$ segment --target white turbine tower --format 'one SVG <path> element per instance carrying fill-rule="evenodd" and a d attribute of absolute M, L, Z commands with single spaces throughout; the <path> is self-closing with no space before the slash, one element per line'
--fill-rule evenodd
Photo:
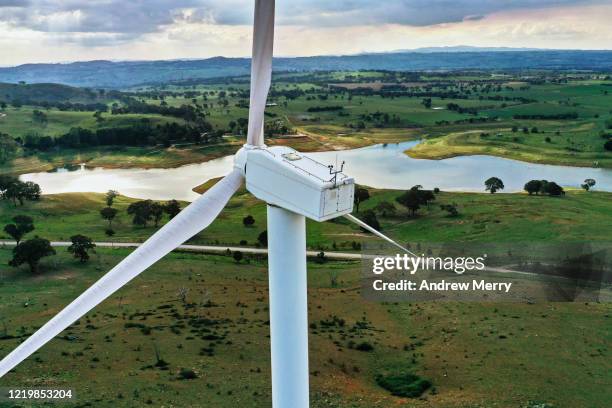
<path fill-rule="evenodd" d="M 267 147 L 263 142 L 264 114 L 271 77 L 274 25 L 274 0 L 255 0 L 255 10 L 249 117 L 247 143 L 235 155 L 234 170 L 191 204 L 19 346 L 0 361 L 0 378 L 89 311 L 164 256 L 213 222 L 245 179 L 247 191 L 267 203 L 269 267 L 269 286 L 273 405 L 277 408 L 301 408 L 309 406 L 306 247 L 305 217 L 321 222 L 343 215 L 404 250 L 401 246 L 351 215 L 353 204 L 354 183 L 353 179 L 288 147 Z"/>

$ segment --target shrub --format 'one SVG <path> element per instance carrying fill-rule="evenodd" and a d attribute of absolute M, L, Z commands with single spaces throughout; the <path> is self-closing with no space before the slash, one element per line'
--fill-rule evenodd
<path fill-rule="evenodd" d="M 247 216 L 243 218 L 243 223 L 245 227 L 247 227 L 251 226 L 255 223 L 255 219 L 250 215 L 247 215 Z"/>
<path fill-rule="evenodd" d="M 261 232 L 258 237 L 257 239 L 258 239 L 259 244 L 265 247 L 267 246 L 268 242 L 267 230 Z"/>
<path fill-rule="evenodd" d="M 387 390 L 393 395 L 401 397 L 416 398 L 420 397 L 424 392 L 432 386 L 431 382 L 429 380 L 423 379 L 416 375 L 411 373 L 402 373 L 404 374 L 376 375 L 376 381 L 378 385 Z"/>
<path fill-rule="evenodd" d="M 186 369 L 184 368 L 182 369 L 181 369 L 178 376 L 180 380 L 196 379 L 198 377 L 194 370 L 190 369 Z"/>
<path fill-rule="evenodd" d="M 360 351 L 369 352 L 374 350 L 374 348 L 370 343 L 366 342 L 362 342 L 355 347 L 355 349 Z"/>

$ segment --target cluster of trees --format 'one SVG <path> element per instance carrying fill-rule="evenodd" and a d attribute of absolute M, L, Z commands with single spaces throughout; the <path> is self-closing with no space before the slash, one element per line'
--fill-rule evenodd
<path fill-rule="evenodd" d="M 196 143 L 209 142 L 212 138 L 205 134 L 213 129 L 210 123 L 203 127 L 170 123 L 153 126 L 148 119 L 142 119 L 140 123 L 128 127 L 102 128 L 94 131 L 79 127 L 72 128 L 66 133 L 55 138 L 47 136 L 29 135 L 26 139 L 24 146 L 32 149 L 47 150 L 56 146 L 74 148 L 115 145 L 134 146 L 142 146 L 162 144 L 168 146 L 174 142 L 191 142 Z M 214 138 L 222 136 L 222 134 L 213 133 Z"/>
<path fill-rule="evenodd" d="M 563 188 L 553 181 L 541 180 L 531 180 L 525 184 L 524 189 L 529 195 L 536 194 L 536 195 L 545 194 L 552 196 L 560 196 L 565 194 Z M 485 181 L 485 189 L 492 194 L 500 190 L 504 190 L 504 183 L 499 177 L 491 177 Z M 595 181 L 591 179 L 586 179 L 583 188 L 588 189 L 594 185 Z M 584 188 L 586 184 L 588 187 Z"/>
<path fill-rule="evenodd" d="M 34 238 L 23 240 L 25 235 L 35 230 L 33 219 L 25 215 L 17 215 L 12 218 L 12 223 L 4 225 L 4 231 L 15 240 L 16 245 L 13 249 L 13 257 L 9 262 L 9 266 L 18 267 L 26 263 L 32 273 L 38 273 L 40 261 L 45 257 L 57 254 L 56 253 L 49 240 L 36 236 Z M 95 246 L 91 239 L 83 235 L 78 234 L 71 237 L 72 244 L 68 248 L 68 252 L 72 253 L 81 262 L 86 262 L 89 258 L 89 252 L 94 250 Z"/>
<path fill-rule="evenodd" d="M 54 108 L 60 111 L 75 111 L 79 112 L 94 111 L 100 111 L 105 112 L 109 109 L 107 105 L 99 102 L 95 103 L 79 103 L 65 102 L 43 101 L 25 99 L 21 100 L 12 100 L 11 105 L 16 108 L 19 108 L 23 106 L 36 106 L 48 110 Z M 0 101 L 0 107 L 3 103 L 6 109 L 6 103 Z"/>
<path fill-rule="evenodd" d="M 132 203 L 128 206 L 127 213 L 132 216 L 132 221 L 134 225 L 146 227 L 148 223 L 152 221 L 157 228 L 164 214 L 168 214 L 170 219 L 174 218 L 181 210 L 181 204 L 176 200 L 170 200 L 165 203 L 161 203 L 150 200 L 143 200 Z M 112 225 L 119 211 L 113 207 L 115 200 L 119 194 L 117 191 L 109 190 L 106 194 L 105 198 L 106 206 L 100 210 L 100 216 L 109 223 L 106 228 L 105 233 L 109 238 L 115 235 Z"/>
<path fill-rule="evenodd" d="M 0 165 L 10 161 L 15 158 L 18 151 L 18 145 L 14 139 L 10 135 L 0 132 Z"/>
<path fill-rule="evenodd" d="M 579 115 L 575 112 L 568 112 L 570 113 L 548 114 L 518 114 L 513 116 L 514 119 L 543 120 L 562 120 L 577 119 Z"/>
<path fill-rule="evenodd" d="M 478 110 L 474 107 L 463 107 L 455 103 L 448 103 L 447 105 L 447 109 L 451 111 L 454 111 L 461 114 L 469 114 L 476 115 L 478 114 Z"/>
<path fill-rule="evenodd" d="M 23 264 L 28 264 L 32 273 L 37 273 L 40 260 L 44 257 L 54 255 L 55 251 L 48 240 L 37 237 L 23 241 L 24 236 L 35 229 L 32 218 L 25 215 L 17 215 L 12 218 L 13 222 L 4 226 L 4 231 L 16 241 L 16 245 L 13 251 L 13 257 L 9 262 L 9 266 L 18 267 Z"/>
<path fill-rule="evenodd" d="M 404 207 L 409 210 L 411 216 L 415 216 L 420 208 L 423 206 L 429 207 L 432 201 L 436 200 L 435 194 L 441 191 L 437 188 L 430 190 L 426 190 L 420 185 L 415 185 L 410 190 L 406 191 L 397 197 L 396 201 Z M 360 217 L 367 224 L 378 230 L 383 230 L 377 218 L 377 214 L 384 217 L 392 216 L 396 213 L 396 209 L 395 205 L 387 201 L 380 201 L 374 208 L 363 211 Z M 368 190 L 360 187 L 355 190 L 355 208 L 357 213 L 359 204 L 370 198 Z M 446 211 L 450 217 L 455 217 L 459 215 L 458 204 L 452 203 L 450 204 L 441 204 L 440 209 Z M 368 230 L 361 228 L 365 233 Z"/>
<path fill-rule="evenodd" d="M 344 107 L 343 106 L 335 105 L 333 106 L 313 106 L 308 108 L 307 111 L 310 112 L 320 112 L 339 111 L 344 109 Z"/>
<path fill-rule="evenodd" d="M 183 119 L 189 122 L 195 122 L 199 119 L 203 119 L 203 113 L 193 106 L 184 104 L 178 107 L 169 106 L 163 103 L 159 105 L 148 104 L 131 97 L 123 98 L 124 104 L 120 106 L 116 105 L 111 108 L 111 114 L 126 114 L 130 113 L 145 114 L 157 114 L 175 117 Z"/>
<path fill-rule="evenodd" d="M 273 121 L 268 121 L 264 123 L 264 133 L 266 137 L 273 137 L 285 135 L 293 133 L 293 129 L 288 126 L 283 120 L 271 120 Z"/>
<path fill-rule="evenodd" d="M 396 201 L 405 207 L 409 210 L 412 216 L 416 215 L 417 211 L 424 205 L 429 206 L 430 202 L 435 200 L 435 193 L 431 190 L 424 190 L 421 185 L 416 185 L 396 198 Z"/>
<path fill-rule="evenodd" d="M 175 200 L 171 200 L 163 204 L 149 200 L 142 200 L 133 203 L 128 206 L 127 213 L 133 216 L 133 224 L 146 227 L 147 223 L 153 221 L 156 228 L 158 226 L 164 214 L 168 214 L 171 220 L 181 211 L 180 203 Z"/>
<path fill-rule="evenodd" d="M 560 196 L 565 194 L 563 188 L 556 183 L 552 181 L 542 180 L 531 180 L 525 184 L 524 189 L 530 195 L 535 194 L 537 195 L 542 194 L 546 194 L 552 196 Z"/>
<path fill-rule="evenodd" d="M 36 201 L 40 199 L 41 191 L 40 186 L 33 182 L 23 182 L 12 176 L 0 175 L 0 198 L 12 201 L 16 207 L 18 203 L 22 206 L 26 200 Z"/>

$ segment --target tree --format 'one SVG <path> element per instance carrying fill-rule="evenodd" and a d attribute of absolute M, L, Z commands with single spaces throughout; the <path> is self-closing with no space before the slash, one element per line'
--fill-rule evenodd
<path fill-rule="evenodd" d="M 43 112 L 35 109 L 32 113 L 32 119 L 34 123 L 37 123 L 42 125 L 46 125 L 48 121 L 47 115 Z"/>
<path fill-rule="evenodd" d="M 4 196 L 4 193 L 10 186 L 18 181 L 16 177 L 8 175 L 0 174 L 0 194 Z"/>
<path fill-rule="evenodd" d="M 4 231 L 8 234 L 15 240 L 18 246 L 24 235 L 34 230 L 33 220 L 31 217 L 23 215 L 18 215 L 12 218 L 13 222 L 12 224 L 8 224 L 4 227 Z"/>
<path fill-rule="evenodd" d="M 9 261 L 9 266 L 18 267 L 24 263 L 28 264 L 32 273 L 38 273 L 40 260 L 44 257 L 48 256 L 55 255 L 55 251 L 48 240 L 36 237 L 22 242 L 13 249 L 13 259 Z"/>
<path fill-rule="evenodd" d="M 418 191 L 412 189 L 405 192 L 401 195 L 396 198 L 396 201 L 405 207 L 409 209 L 412 216 L 414 216 L 420 207 L 421 202 Z"/>
<path fill-rule="evenodd" d="M 33 182 L 29 181 L 24 183 L 23 184 L 22 189 L 23 193 L 22 193 L 24 198 L 28 200 L 33 201 L 39 200 L 42 193 L 42 192 L 39 185 Z M 23 202 L 22 200 L 22 204 L 23 206 Z"/>
<path fill-rule="evenodd" d="M 260 233 L 257 239 L 258 239 L 258 241 L 262 246 L 267 247 L 268 243 L 268 241 L 267 230 L 264 230 L 264 231 Z"/>
<path fill-rule="evenodd" d="M 164 213 L 164 206 L 159 203 L 155 202 L 152 202 L 150 208 L 152 219 L 153 217 L 155 227 L 158 227 L 159 223 L 159 222 L 162 218 Z"/>
<path fill-rule="evenodd" d="M 361 217 L 362 221 L 370 226 L 375 229 L 380 231 L 382 229 L 374 211 L 372 210 L 366 210 L 362 215 Z M 361 226 L 362 231 L 366 232 L 370 232 L 362 227 Z"/>
<path fill-rule="evenodd" d="M 86 262 L 89 258 L 89 251 L 95 252 L 94 249 L 96 246 L 89 237 L 82 235 L 78 234 L 70 237 L 72 244 L 68 248 L 68 252 L 72 253 L 74 257 L 79 259 L 81 263 Z"/>
<path fill-rule="evenodd" d="M 115 231 L 111 228 L 107 228 L 105 231 L 105 235 L 109 237 L 109 239 L 113 237 L 115 235 Z"/>
<path fill-rule="evenodd" d="M 3 199 L 11 200 L 16 207 L 18 201 L 22 206 L 25 200 L 38 200 L 41 194 L 41 190 L 39 185 L 33 182 L 23 182 L 11 176 L 5 176 L 0 179 L 0 191 Z"/>
<path fill-rule="evenodd" d="M 542 188 L 542 184 L 543 184 L 541 180 L 531 180 L 525 184 L 524 189 L 526 191 L 531 195 L 535 193 L 537 195 L 538 195 Z"/>
<path fill-rule="evenodd" d="M 609 141 L 606 141 L 604 145 L 604 149 L 608 151 L 612 151 L 612 140 L 607 140 Z"/>
<path fill-rule="evenodd" d="M 0 164 L 6 163 L 11 160 L 15 157 L 18 150 L 18 146 L 14 139 L 10 135 L 6 134 L 0 132 Z"/>
<path fill-rule="evenodd" d="M 415 191 L 420 202 L 420 204 L 425 204 L 428 208 L 430 202 L 435 200 L 435 196 L 431 190 L 423 190 L 421 185 L 416 185 L 411 188 L 412 191 Z"/>
<path fill-rule="evenodd" d="M 255 220 L 251 215 L 247 215 L 247 216 L 243 218 L 243 224 L 245 227 L 249 227 L 255 224 Z"/>
<path fill-rule="evenodd" d="M 117 216 L 118 210 L 109 206 L 104 208 L 100 210 L 100 214 L 102 218 L 108 221 L 108 229 L 112 228 L 112 223 L 113 219 Z"/>
<path fill-rule="evenodd" d="M 584 180 L 584 184 L 581 185 L 581 187 L 587 191 L 589 191 L 594 185 L 595 187 L 596 182 L 594 179 L 590 178 Z"/>
<path fill-rule="evenodd" d="M 108 207 L 112 207 L 114 200 L 118 195 L 119 194 L 117 191 L 113 190 L 109 190 L 106 194 L 105 199 L 106 199 L 106 203 Z"/>
<path fill-rule="evenodd" d="M 355 189 L 354 196 L 354 201 L 355 207 L 357 214 L 359 211 L 359 205 L 370 198 L 369 191 L 364 188 L 358 187 Z"/>
<path fill-rule="evenodd" d="M 551 196 L 560 196 L 565 194 L 563 188 L 556 183 L 554 182 L 547 182 L 544 186 L 544 192 Z"/>
<path fill-rule="evenodd" d="M 151 210 L 152 202 L 151 200 L 142 200 L 130 204 L 127 210 L 128 214 L 133 215 L 133 224 L 137 225 L 141 225 L 146 227 L 147 223 L 152 219 L 152 214 Z"/>
<path fill-rule="evenodd" d="M 391 216 L 395 214 L 396 210 L 395 206 L 391 203 L 387 201 L 383 201 L 376 205 L 375 209 L 380 215 L 384 217 Z"/>
<path fill-rule="evenodd" d="M 240 263 L 240 262 L 243 258 L 243 253 L 240 251 L 234 251 L 233 254 L 233 259 L 237 262 L 235 263 Z"/>
<path fill-rule="evenodd" d="M 504 189 L 504 185 L 501 179 L 500 179 L 496 177 L 492 177 L 488 179 L 485 182 L 486 191 L 490 191 L 491 194 Z"/>
<path fill-rule="evenodd" d="M 455 217 L 459 215 L 458 208 L 457 210 L 457 206 L 454 202 L 453 204 L 444 204 L 440 205 L 440 209 L 448 212 L 448 215 L 451 217 Z"/>
<path fill-rule="evenodd" d="M 180 203 L 176 200 L 172 199 L 174 200 L 167 201 L 164 207 L 165 212 L 169 215 L 169 218 L 172 219 L 179 213 L 180 213 L 181 209 Z"/>

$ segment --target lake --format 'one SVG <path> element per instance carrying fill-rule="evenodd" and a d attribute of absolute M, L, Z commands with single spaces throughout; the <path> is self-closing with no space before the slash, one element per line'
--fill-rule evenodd
<path fill-rule="evenodd" d="M 395 144 L 377 145 L 351 150 L 308 153 L 311 157 L 326 164 L 346 163 L 344 169 L 346 173 L 354 177 L 357 183 L 377 188 L 396 189 L 408 189 L 418 183 L 428 190 L 437 187 L 446 191 L 484 192 L 484 180 L 493 176 L 502 179 L 506 187 L 504 192 L 521 191 L 525 183 L 532 179 L 545 179 L 569 187 L 579 187 L 586 178 L 594 178 L 597 183 L 594 189 L 602 191 L 612 191 L 612 169 L 605 169 L 535 164 L 485 155 L 464 156 L 440 160 L 414 159 L 405 155 L 404 151 L 416 145 L 419 141 L 412 141 Z M 190 201 L 199 196 L 190 189 L 208 180 L 227 174 L 232 168 L 233 156 L 227 156 L 206 162 L 168 169 L 108 169 L 98 168 L 90 169 L 82 166 L 75 170 L 62 169 L 52 172 L 31 173 L 22 175 L 20 180 L 37 182 L 45 194 L 72 192 L 105 192 L 112 188 L 127 196 L 158 200 L 178 199 Z"/>

